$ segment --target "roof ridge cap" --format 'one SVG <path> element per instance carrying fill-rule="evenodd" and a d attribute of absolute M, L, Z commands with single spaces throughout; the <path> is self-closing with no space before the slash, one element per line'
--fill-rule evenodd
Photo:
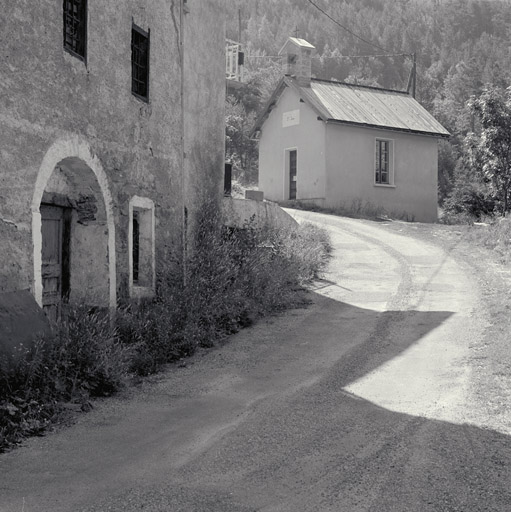
<path fill-rule="evenodd" d="M 343 82 L 335 80 L 331 80 L 319 78 L 311 78 L 311 82 L 324 82 L 339 85 L 351 87 L 356 87 L 374 90 L 389 92 L 407 95 L 410 95 L 406 91 L 402 91 L 394 89 L 387 88 L 367 85 L 357 84 L 347 82 Z"/>

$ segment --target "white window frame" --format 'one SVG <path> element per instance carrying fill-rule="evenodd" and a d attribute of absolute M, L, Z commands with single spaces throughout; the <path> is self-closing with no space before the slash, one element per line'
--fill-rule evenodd
<path fill-rule="evenodd" d="M 155 256 L 155 217 L 154 202 L 150 199 L 145 197 L 133 196 L 129 202 L 128 252 L 129 280 L 129 292 L 131 298 L 136 298 L 151 297 L 155 295 L 156 281 Z M 144 217 L 144 223 L 145 239 L 149 238 L 149 246 L 145 247 L 145 251 L 149 252 L 149 257 L 144 260 L 149 262 L 151 268 L 144 271 L 148 284 L 140 285 L 134 282 L 133 267 L 133 211 L 139 211 Z"/>
<path fill-rule="evenodd" d="M 294 147 L 284 148 L 284 169 L 283 192 L 283 200 L 286 201 L 290 200 L 289 196 L 290 188 L 290 158 L 289 156 L 291 151 L 296 151 L 297 157 L 297 167 L 296 169 L 297 173 L 296 178 L 297 178 L 296 182 L 298 182 L 298 146 Z M 298 199 L 298 186 L 297 189 L 297 195 L 296 199 Z"/>
<path fill-rule="evenodd" d="M 374 186 L 381 187 L 395 187 L 394 164 L 394 149 L 395 143 L 394 139 L 390 139 L 382 137 L 376 137 L 375 140 L 373 152 L 373 180 Z M 376 181 L 377 162 L 376 161 L 377 147 L 380 142 L 386 142 L 388 145 L 388 182 L 384 183 L 380 183 Z"/>

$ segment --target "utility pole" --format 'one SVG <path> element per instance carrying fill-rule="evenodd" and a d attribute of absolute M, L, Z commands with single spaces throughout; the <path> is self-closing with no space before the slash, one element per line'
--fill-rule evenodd
<path fill-rule="evenodd" d="M 412 83 L 412 97 L 416 99 L 416 86 L 417 76 L 416 57 L 416 52 L 413 53 L 413 57 L 412 76 L 413 76 Z"/>
<path fill-rule="evenodd" d="M 416 58 L 416 54 L 415 52 L 411 55 L 412 57 L 412 68 L 410 72 L 409 78 L 407 86 L 407 93 L 412 95 L 413 98 L 417 97 L 416 96 L 416 85 L 417 75 Z"/>
<path fill-rule="evenodd" d="M 185 14 L 189 11 L 185 0 L 180 2 L 179 19 L 180 26 L 179 29 L 179 37 L 178 41 L 181 72 L 180 89 L 181 114 L 180 118 L 181 140 L 180 162 L 181 172 L 182 219 L 182 257 L 183 259 L 182 270 L 183 286 L 187 285 L 188 232 L 188 211 L 186 205 L 186 197 L 187 188 L 186 184 L 185 167 L 185 117 L 184 113 L 185 105 L 185 54 L 185 31 L 184 27 L 185 23 Z"/>
<path fill-rule="evenodd" d="M 239 8 L 238 11 L 238 43 L 241 43 L 242 25 L 241 8 Z"/>

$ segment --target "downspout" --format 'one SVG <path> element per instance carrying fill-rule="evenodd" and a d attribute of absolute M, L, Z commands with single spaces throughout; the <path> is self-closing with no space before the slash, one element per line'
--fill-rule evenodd
<path fill-rule="evenodd" d="M 181 115 L 180 123 L 181 135 L 180 168 L 181 166 L 181 185 L 182 207 L 182 259 L 183 285 L 186 286 L 187 282 L 187 241 L 188 219 L 188 214 L 186 206 L 186 189 L 185 166 L 185 105 L 184 101 L 185 79 L 185 64 L 184 53 L 185 49 L 184 38 L 184 16 L 188 11 L 186 5 L 186 0 L 180 0 L 180 7 L 179 36 L 179 48 L 181 72 L 180 89 Z"/>

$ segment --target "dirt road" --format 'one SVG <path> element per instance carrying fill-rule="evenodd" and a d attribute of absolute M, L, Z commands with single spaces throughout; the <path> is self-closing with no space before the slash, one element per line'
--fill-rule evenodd
<path fill-rule="evenodd" d="M 477 350 L 489 321 L 478 292 L 472 268 L 438 246 L 392 232 L 376 223 L 296 212 L 296 216 L 323 223 L 331 232 L 335 251 L 329 274 L 315 287 L 312 306 L 261 322 L 231 338 L 227 344 L 192 360 L 183 368 L 171 368 L 166 374 L 123 397 L 99 402 L 91 413 L 81 417 L 74 426 L 43 438 L 30 440 L 24 448 L 0 456 L 0 512 L 67 511 L 338 511 L 342 512 L 511 511 L 511 423 L 507 414 L 495 420 L 488 414 L 472 383 Z"/>

